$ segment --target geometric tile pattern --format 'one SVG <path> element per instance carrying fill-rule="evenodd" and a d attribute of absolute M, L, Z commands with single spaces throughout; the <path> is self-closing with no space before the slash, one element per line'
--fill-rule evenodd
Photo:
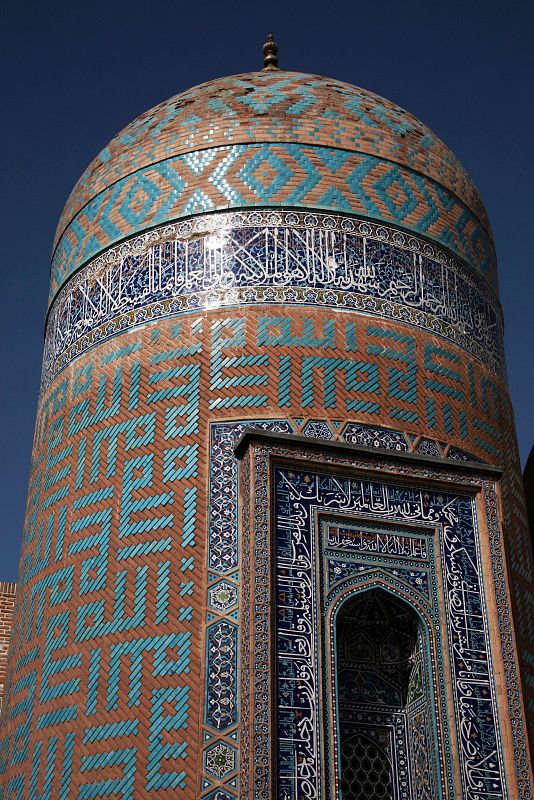
<path fill-rule="evenodd" d="M 219 743 L 212 746 L 206 750 L 205 757 L 206 771 L 219 778 L 223 778 L 228 774 L 235 770 L 236 762 L 236 752 L 235 748 L 223 743 Z"/>
<path fill-rule="evenodd" d="M 317 420 L 310 420 L 304 427 L 301 434 L 312 438 L 327 439 L 333 439 L 333 433 L 329 425 L 325 421 Z"/>
<path fill-rule="evenodd" d="M 59 380 L 40 405 L 19 584 L 23 597 L 13 627 L 14 656 L 10 665 L 11 704 L 6 708 L 3 759 L 10 759 L 12 772 L 3 797 L 16 796 L 17 786 L 28 797 L 39 797 L 43 783 L 61 800 L 71 797 L 73 769 L 79 798 L 104 797 L 111 793 L 126 798 L 154 796 L 164 790 L 183 791 L 196 786 L 195 749 L 197 723 L 194 710 L 199 707 L 198 662 L 190 628 L 197 623 L 203 590 L 197 538 L 204 511 L 197 505 L 198 444 L 195 439 L 199 369 L 190 361 L 196 350 L 181 339 L 179 353 L 163 353 L 149 376 L 140 371 L 140 340 L 124 350 L 113 341 Z M 182 382 L 173 386 L 169 375 L 179 372 Z M 168 399 L 177 398 L 168 412 Z"/>
<path fill-rule="evenodd" d="M 235 688 L 228 679 L 236 671 L 238 654 L 237 639 L 238 630 L 236 625 L 226 620 L 220 620 L 208 627 L 206 648 L 207 654 L 206 667 L 208 678 L 206 720 L 207 724 L 218 730 L 222 731 L 237 724 L 237 708 Z"/>
<path fill-rule="evenodd" d="M 237 601 L 238 591 L 236 586 L 225 581 L 221 581 L 210 588 L 209 593 L 208 604 L 216 610 L 222 613 L 224 613 L 233 608 L 237 605 Z"/>
<path fill-rule="evenodd" d="M 50 300 L 69 276 L 90 259 L 112 245 L 145 229 L 193 215 L 233 208 L 280 206 L 346 212 L 398 226 L 402 229 L 423 235 L 451 251 L 496 288 L 495 253 L 490 235 L 477 216 L 447 189 L 420 174 L 370 154 L 346 153 L 341 160 L 337 150 L 320 146 L 276 143 L 270 144 L 227 145 L 202 152 L 202 160 L 192 163 L 190 156 L 173 156 L 153 165 L 147 166 L 104 189 L 69 220 L 58 241 L 53 255 Z"/>
<path fill-rule="evenodd" d="M 458 160 L 439 138 L 414 116 L 390 101 L 368 91 L 331 78 L 285 71 L 258 72 L 219 78 L 176 95 L 144 113 L 119 133 L 90 164 L 76 185 L 67 203 L 58 227 L 57 240 L 80 209 L 108 187 L 132 173 L 176 155 L 187 155 L 190 173 L 201 172 L 213 156 L 211 149 L 222 145 L 273 142 L 285 142 L 316 145 L 333 149 L 325 157 L 323 166 L 331 170 L 342 167 L 348 151 L 371 155 L 391 161 L 423 175 L 440 184 L 475 213 L 489 231 L 484 209 L 473 183 Z M 124 201 L 123 213 L 132 216 L 143 214 L 143 205 L 154 188 L 146 183 Z M 265 176 L 272 192 L 276 187 L 276 177 L 258 174 L 257 180 L 262 183 Z M 388 191 L 390 178 L 382 182 L 382 190 Z M 411 204 L 411 199 L 405 197 L 402 204 Z M 403 186 L 400 182 L 397 188 L 402 194 Z"/>

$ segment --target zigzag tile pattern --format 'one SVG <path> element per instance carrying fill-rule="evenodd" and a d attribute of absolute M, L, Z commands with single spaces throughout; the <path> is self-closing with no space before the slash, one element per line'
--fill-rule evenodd
<path fill-rule="evenodd" d="M 338 149 L 331 158 L 341 164 L 346 156 L 343 150 L 372 155 L 394 162 L 434 180 L 453 194 L 479 217 L 484 227 L 489 228 L 485 210 L 472 181 L 456 157 L 438 137 L 418 119 L 392 102 L 369 91 L 331 78 L 285 71 L 267 72 L 261 71 L 220 78 L 192 88 L 169 99 L 142 114 L 118 134 L 89 165 L 71 193 L 58 226 L 56 241 L 82 207 L 106 188 L 133 172 L 173 156 L 225 145 L 269 142 L 311 144 Z M 198 154 L 193 158 L 200 162 L 204 156 Z"/>
<path fill-rule="evenodd" d="M 52 262 L 51 301 L 61 286 L 78 267 L 112 244 L 149 228 L 182 217 L 233 208 L 256 206 L 310 207 L 354 214 L 389 223 L 425 236 L 446 247 L 484 277 L 491 286 L 496 287 L 496 265 L 492 240 L 479 218 L 450 191 L 422 175 L 376 156 L 345 152 L 326 147 L 295 144 L 258 144 L 225 146 L 173 157 L 143 168 L 104 189 L 72 218 L 58 242 Z"/>

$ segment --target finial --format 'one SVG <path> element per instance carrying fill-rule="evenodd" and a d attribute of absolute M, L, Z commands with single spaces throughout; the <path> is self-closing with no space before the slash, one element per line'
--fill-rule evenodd
<path fill-rule="evenodd" d="M 275 70 L 279 69 L 278 64 L 278 46 L 274 40 L 272 32 L 269 32 L 267 39 L 263 46 L 264 62 L 263 70 Z"/>

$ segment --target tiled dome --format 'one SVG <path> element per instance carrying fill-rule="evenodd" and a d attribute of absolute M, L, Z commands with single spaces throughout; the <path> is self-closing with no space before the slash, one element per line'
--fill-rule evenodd
<path fill-rule="evenodd" d="M 279 206 L 335 210 L 380 220 L 423 235 L 447 247 L 495 285 L 494 251 L 486 212 L 473 182 L 452 152 L 420 121 L 396 105 L 366 90 L 329 78 L 272 69 L 217 79 L 185 91 L 144 113 L 119 133 L 88 166 L 66 203 L 55 237 L 51 297 L 75 269 L 106 248 L 145 229 L 185 216 L 231 208 Z"/>

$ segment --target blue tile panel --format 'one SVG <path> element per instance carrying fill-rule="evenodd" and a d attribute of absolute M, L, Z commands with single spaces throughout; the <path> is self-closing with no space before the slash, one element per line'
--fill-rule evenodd
<path fill-rule="evenodd" d="M 470 797 L 472 780 L 476 775 L 478 795 L 492 800 L 517 793 L 506 785 L 514 758 L 519 797 L 531 798 L 532 788 L 513 653 L 497 499 L 493 483 L 479 475 L 463 476 L 466 493 L 432 488 L 426 480 L 446 480 L 446 463 L 396 466 L 387 460 L 330 451 L 314 441 L 313 452 L 294 442 L 267 443 L 263 440 L 250 448 L 241 463 L 243 500 L 242 545 L 253 556 L 243 563 L 243 615 L 253 643 L 244 645 L 243 657 L 248 667 L 240 673 L 243 708 L 253 708 L 252 723 L 241 730 L 242 746 L 253 750 L 256 770 L 243 775 L 242 790 L 298 799 L 302 792 L 320 795 L 322 781 L 340 780 L 333 732 L 337 728 L 331 669 L 335 647 L 334 616 L 344 600 L 378 587 L 415 609 L 423 623 L 427 670 L 425 711 L 418 727 L 418 747 L 405 756 L 399 747 L 407 732 L 390 730 L 399 768 L 397 789 L 400 797 L 411 798 L 410 780 L 424 798 L 438 798 L 455 792 L 454 764 L 460 761 L 461 797 Z M 490 646 L 487 620 L 495 612 L 505 666 L 508 708 L 516 745 L 513 758 L 509 750 L 505 772 L 499 730 L 503 717 L 495 686 L 492 662 L 499 646 L 495 628 Z M 352 723 L 374 722 L 388 729 L 397 727 L 394 709 L 358 708 Z M 389 441 L 374 446 L 403 450 L 403 442 L 416 449 L 419 438 L 408 432 L 390 431 Z M 481 559 L 480 540 L 487 541 L 491 552 L 494 590 L 485 585 L 486 571 Z M 290 459 L 290 466 L 273 470 L 275 509 L 265 502 L 267 482 L 272 473 L 272 460 Z M 280 681 L 270 683 L 264 666 L 274 654 Z M 459 751 L 453 758 L 447 723 L 455 727 Z M 455 709 L 443 711 L 448 701 L 447 685 L 451 686 Z M 436 759 L 437 718 L 443 758 Z M 368 432 L 376 442 L 387 431 L 378 428 Z M 365 690 L 359 704 L 374 704 L 370 692 Z M 222 439 L 235 423 L 219 424 Z M 273 631 L 270 598 L 274 598 L 276 627 Z M 484 490 L 478 503 L 468 487 Z M 449 663 L 440 654 L 444 646 L 452 653 Z M 368 481 L 360 472 L 371 469 L 376 477 Z M 434 577 L 439 561 L 443 584 Z M 381 479 L 384 470 L 399 475 Z M 305 757 L 306 774 L 298 768 Z M 442 453 L 444 442 L 433 442 Z M 278 708 L 276 717 L 270 713 L 271 705 Z M 492 597 L 497 602 L 496 613 L 491 607 Z"/>
<path fill-rule="evenodd" d="M 435 727 L 444 728 L 441 739 L 448 739 L 447 714 L 443 709 L 446 683 L 451 681 L 457 725 L 463 797 L 469 797 L 471 784 L 477 780 L 477 797 L 492 800 L 508 797 L 502 760 L 497 700 L 492 671 L 482 567 L 477 540 L 475 501 L 469 496 L 430 490 L 424 484 L 422 488 L 318 472 L 306 468 L 304 461 L 300 467 L 274 470 L 274 546 L 276 617 L 274 633 L 277 682 L 271 690 L 278 713 L 275 732 L 278 772 L 275 798 L 297 800 L 308 792 L 320 796 L 322 780 L 332 780 L 340 768 L 316 754 L 329 751 L 330 725 L 323 724 L 325 711 L 336 725 L 336 704 L 330 699 L 321 707 L 320 693 L 331 699 L 337 692 L 326 669 L 321 675 L 316 655 L 322 646 L 324 660 L 337 631 L 326 621 L 348 596 L 356 598 L 364 587 L 379 586 L 407 603 L 399 605 L 397 621 L 400 630 L 403 606 L 426 611 L 425 637 L 437 651 L 424 697 L 426 720 L 421 764 L 414 763 L 413 751 L 408 757 L 410 775 L 394 773 L 407 765 L 399 758 L 392 777 L 401 797 L 410 800 L 410 778 L 423 798 L 444 798 Z M 392 684 L 373 687 L 371 675 L 360 675 L 366 691 L 352 691 L 353 716 L 393 729 L 394 718 L 384 719 L 384 712 L 405 704 L 395 698 Z M 258 639 L 264 635 L 260 589 L 254 588 L 254 631 Z M 437 589 L 435 547 L 443 555 L 444 596 Z M 319 516 L 322 536 L 313 535 L 317 512 L 340 515 L 330 523 Z M 255 553 L 259 553 L 264 541 L 263 525 L 255 520 Z M 446 641 L 452 662 L 450 677 L 443 669 Z M 418 542 L 410 538 L 410 523 L 420 523 Z M 255 718 L 262 733 L 264 716 L 258 708 Z M 262 763 L 260 744 L 255 745 L 255 763 Z M 370 543 L 375 549 L 373 558 L 362 557 Z M 326 570 L 328 582 L 323 587 L 318 576 Z M 307 767 L 305 776 L 298 767 L 304 757 Z M 398 751 L 403 739 L 407 745 L 406 733 L 393 747 Z M 263 650 L 255 651 L 256 669 Z M 434 661 L 426 645 L 425 661 Z M 305 674 L 307 691 L 301 691 Z M 261 555 L 257 573 L 262 575 Z M 419 564 L 412 563 L 415 550 Z M 459 591 L 459 583 L 470 590 Z M 261 783 L 255 775 L 256 791 Z M 384 620 L 377 616 L 376 626 Z"/>
<path fill-rule="evenodd" d="M 497 373 L 504 373 L 503 326 L 499 302 L 483 280 L 447 254 L 418 237 L 406 235 L 396 229 L 340 215 L 260 210 L 201 217 L 148 232 L 127 246 L 122 245 L 89 263 L 59 292 L 49 316 L 45 352 L 44 380 L 47 384 L 57 372 L 96 340 L 103 340 L 130 324 L 193 310 L 261 303 L 300 304 L 361 311 L 375 316 L 402 320 L 452 341 L 493 367 Z"/>

